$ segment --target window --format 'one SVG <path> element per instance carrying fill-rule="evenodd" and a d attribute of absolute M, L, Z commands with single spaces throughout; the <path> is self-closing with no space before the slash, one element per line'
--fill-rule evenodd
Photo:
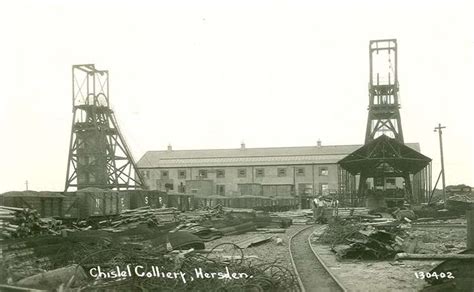
<path fill-rule="evenodd" d="M 247 176 L 247 172 L 246 169 L 238 169 L 238 177 L 240 178 L 244 178 Z"/>
<path fill-rule="evenodd" d="M 329 194 L 329 185 L 326 183 L 320 183 L 320 194 L 325 195 Z"/>
<path fill-rule="evenodd" d="M 296 168 L 296 175 L 300 176 L 304 176 L 305 174 L 305 168 Z"/>
<path fill-rule="evenodd" d="M 390 184 L 395 185 L 396 181 L 395 178 L 387 178 L 386 181 L 387 184 Z"/>
<path fill-rule="evenodd" d="M 263 168 L 257 168 L 256 171 L 256 177 L 264 177 L 265 173 Z"/>
<path fill-rule="evenodd" d="M 169 172 L 166 170 L 162 170 L 161 173 L 161 179 L 168 179 L 169 175 Z"/>
<path fill-rule="evenodd" d="M 184 170 L 178 170 L 178 178 L 181 179 L 186 179 L 186 171 Z"/>
<path fill-rule="evenodd" d="M 225 170 L 221 169 L 217 169 L 219 170 L 216 170 L 216 177 L 219 178 L 224 178 L 225 176 Z"/>
<path fill-rule="evenodd" d="M 278 176 L 281 177 L 287 176 L 286 175 L 286 168 L 278 168 L 277 171 Z"/>
<path fill-rule="evenodd" d="M 328 176 L 328 168 L 326 167 L 320 167 L 319 170 L 319 175 L 322 176 Z"/>
<path fill-rule="evenodd" d="M 216 185 L 216 191 L 217 195 L 222 196 L 226 195 L 225 194 L 225 185 Z"/>
<path fill-rule="evenodd" d="M 208 174 L 207 170 L 199 170 L 199 178 L 205 178 L 209 177 L 206 175 Z"/>
<path fill-rule="evenodd" d="M 143 177 L 144 178 L 148 179 L 149 177 L 149 171 L 144 171 L 146 170 L 142 171 L 141 172 L 141 173 Z"/>
<path fill-rule="evenodd" d="M 165 186 L 166 191 L 173 190 L 174 190 L 174 186 L 173 183 L 166 183 Z"/>
<path fill-rule="evenodd" d="M 384 185 L 383 178 L 379 177 L 376 177 L 374 183 L 375 186 L 378 186 L 383 187 Z"/>

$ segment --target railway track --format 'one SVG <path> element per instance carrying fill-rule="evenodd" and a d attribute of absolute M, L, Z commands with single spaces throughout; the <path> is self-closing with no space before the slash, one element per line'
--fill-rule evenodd
<path fill-rule="evenodd" d="M 332 291 L 336 292 L 343 291 L 347 291 L 335 277 L 327 268 L 313 249 L 310 241 L 311 235 L 318 226 L 319 225 L 311 225 L 299 231 L 290 237 L 289 246 L 290 255 L 293 268 L 297 276 L 300 288 L 302 292 L 319 291 Z"/>

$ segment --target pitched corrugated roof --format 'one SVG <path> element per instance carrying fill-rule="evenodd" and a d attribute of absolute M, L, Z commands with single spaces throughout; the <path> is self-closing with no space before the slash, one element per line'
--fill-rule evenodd
<path fill-rule="evenodd" d="M 247 166 L 270 165 L 295 164 L 332 164 L 337 162 L 364 145 L 332 145 L 330 146 L 314 146 L 292 147 L 256 148 L 234 149 L 217 149 L 195 150 L 179 150 L 149 151 L 144 154 L 137 164 L 139 168 L 155 168 L 159 167 L 163 168 L 178 167 L 204 167 L 227 166 Z M 406 145 L 419 151 L 419 143 L 410 143 Z"/>

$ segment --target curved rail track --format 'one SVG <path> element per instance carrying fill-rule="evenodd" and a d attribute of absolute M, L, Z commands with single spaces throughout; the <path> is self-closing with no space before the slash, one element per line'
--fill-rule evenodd
<path fill-rule="evenodd" d="M 297 276 L 300 288 L 302 292 L 311 291 L 347 291 L 342 285 L 328 269 L 311 246 L 310 238 L 312 234 L 317 227 L 317 225 L 311 225 L 299 231 L 290 237 L 289 242 L 289 248 L 292 265 Z"/>

